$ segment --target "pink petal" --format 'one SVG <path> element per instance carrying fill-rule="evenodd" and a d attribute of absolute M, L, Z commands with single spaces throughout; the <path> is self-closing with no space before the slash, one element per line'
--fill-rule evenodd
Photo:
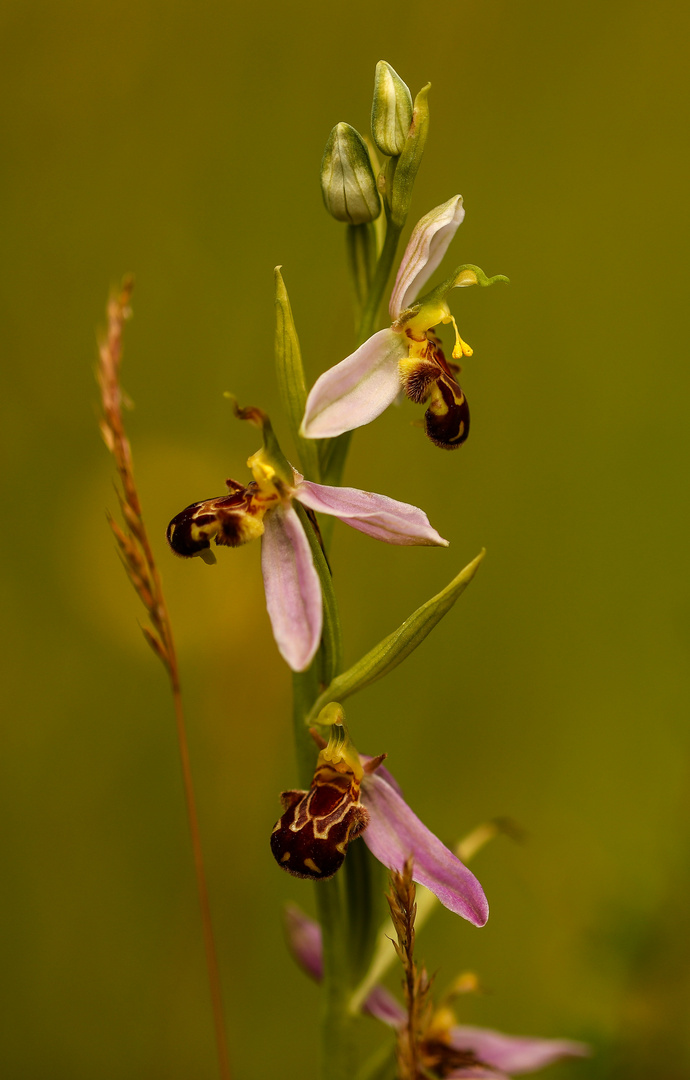
<path fill-rule="evenodd" d="M 308 438 L 322 438 L 333 437 L 368 423 L 380 415 L 395 398 L 401 387 L 397 362 L 408 353 L 406 339 L 388 328 L 373 335 L 351 355 L 321 375 L 313 387 L 307 399 L 301 434 Z"/>
<path fill-rule="evenodd" d="M 488 918 L 488 906 L 482 887 L 471 872 L 416 816 L 402 798 L 384 778 L 376 772 L 365 776 L 362 782 L 362 802 L 370 812 L 370 823 L 362 836 L 375 857 L 387 867 L 400 871 L 408 857 L 413 857 L 413 879 L 429 888 L 446 907 L 477 926 L 483 926 Z"/>
<path fill-rule="evenodd" d="M 519 1074 L 538 1070 L 563 1057 L 579 1057 L 588 1056 L 589 1048 L 583 1043 L 559 1039 L 548 1039 L 506 1035 L 490 1029 L 468 1026 L 457 1026 L 452 1029 L 451 1040 L 453 1047 L 458 1050 L 471 1050 L 482 1062 L 509 1074 Z"/>
<path fill-rule="evenodd" d="M 465 215 L 461 196 L 457 195 L 443 204 L 433 209 L 418 222 L 413 231 L 402 259 L 390 301 L 389 310 L 393 322 L 411 304 L 443 259 L 448 247 Z"/>
<path fill-rule="evenodd" d="M 447 1074 L 446 1080 L 510 1080 L 505 1073 L 488 1069 L 482 1066 L 466 1066 L 466 1067 L 455 1069 L 451 1072 Z"/>
<path fill-rule="evenodd" d="M 379 540 L 396 545 L 429 545 L 448 546 L 448 541 L 444 540 L 431 526 L 425 513 L 417 507 L 381 495 L 346 487 L 340 488 L 321 485 L 306 481 L 298 484 L 295 496 L 300 502 L 316 511 L 336 516 L 347 524 Z"/>
<path fill-rule="evenodd" d="M 267 607 L 276 643 L 281 654 L 293 671 L 303 671 L 308 667 L 320 643 L 322 627 L 322 600 L 320 584 L 307 537 L 296 513 L 291 507 L 279 506 L 265 515 L 264 522 L 265 529 L 262 539 L 262 566 Z"/>
<path fill-rule="evenodd" d="M 284 913 L 284 923 L 289 949 L 295 960 L 304 971 L 317 981 L 321 981 L 323 977 L 323 954 L 321 929 L 317 922 L 307 916 L 300 908 L 293 904 L 287 904 Z"/>
<path fill-rule="evenodd" d="M 389 1026 L 397 1029 L 407 1021 L 407 1012 L 386 988 L 381 985 L 375 985 L 362 1005 L 362 1011 L 378 1019 Z"/>
<path fill-rule="evenodd" d="M 304 971 L 319 983 L 323 977 L 323 957 L 321 929 L 317 922 L 309 917 L 294 904 L 287 904 L 284 914 L 285 928 L 290 951 L 297 963 Z M 363 1003 L 362 1010 L 389 1025 L 396 1028 L 405 1022 L 407 1015 L 406 1011 L 383 986 L 377 985 L 371 991 Z"/>

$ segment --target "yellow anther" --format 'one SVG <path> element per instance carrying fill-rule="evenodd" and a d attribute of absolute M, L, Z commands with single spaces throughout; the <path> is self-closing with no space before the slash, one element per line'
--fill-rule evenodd
<path fill-rule="evenodd" d="M 454 328 L 456 340 L 452 353 L 452 357 L 455 359 L 460 359 L 463 357 L 469 357 L 473 355 L 473 350 L 461 337 L 454 317 L 451 315 L 448 321 L 452 322 Z"/>

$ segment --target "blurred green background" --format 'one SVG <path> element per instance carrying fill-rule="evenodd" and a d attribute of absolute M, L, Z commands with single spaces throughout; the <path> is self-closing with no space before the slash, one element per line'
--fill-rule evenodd
<path fill-rule="evenodd" d="M 124 384 L 137 406 L 128 419 L 138 481 L 177 633 L 235 1074 L 246 1080 L 316 1076 L 318 994 L 285 955 L 279 909 L 289 897 L 312 911 L 311 886 L 278 873 L 267 846 L 281 789 L 295 784 L 289 717 L 289 675 L 271 641 L 259 571 L 259 545 L 221 554 L 217 568 L 172 559 L 163 541 L 167 520 L 189 502 L 221 493 L 226 475 L 242 480 L 257 434 L 233 420 L 222 390 L 268 409 L 287 443 L 273 379 L 273 265 L 282 263 L 311 379 L 351 350 L 352 328 L 341 228 L 324 213 L 318 186 L 320 155 L 331 125 L 344 119 L 366 132 L 375 62 L 387 58 L 415 91 L 431 80 L 431 131 L 409 222 L 460 191 L 468 211 L 450 256 L 511 277 L 512 286 L 456 293 L 451 305 L 475 353 L 462 372 L 474 422 L 470 441 L 457 455 L 437 451 L 412 424 L 421 413 L 407 403 L 356 434 L 345 482 L 420 504 L 452 545 L 449 550 L 391 549 L 338 525 L 332 553 L 350 663 L 452 577 L 485 544 L 489 554 L 468 592 L 425 645 L 390 678 L 351 700 L 348 714 L 356 743 L 372 755 L 384 750 L 413 807 L 448 843 L 485 818 L 509 814 L 529 833 L 525 845 L 497 839 L 475 862 L 493 911 L 482 932 L 441 911 L 420 937 L 419 949 L 442 989 L 461 969 L 477 970 L 487 993 L 462 1003 L 464 1020 L 519 1033 L 587 1038 L 598 1050 L 590 1062 L 554 1067 L 555 1077 L 690 1077 L 690 999 L 687 492 L 688 7 L 674 2 L 546 2 L 413 3 L 273 4 L 5 0 L 0 10 L 2 151 L 0 186 L 4 481 L 5 717 L 2 762 L 4 983 L 0 1072 L 18 1080 L 169 1080 L 214 1077 L 215 1065 L 199 923 L 168 687 L 136 624 L 141 613 L 119 565 L 104 517 L 116 505 L 112 466 L 96 431 L 95 336 L 110 285 L 135 272 L 134 318 L 127 331 Z"/>

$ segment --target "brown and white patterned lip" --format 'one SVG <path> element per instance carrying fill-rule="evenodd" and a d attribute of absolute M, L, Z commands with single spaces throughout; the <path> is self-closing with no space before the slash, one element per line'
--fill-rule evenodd
<path fill-rule="evenodd" d="M 296 790 L 283 792 L 281 798 L 285 812 L 276 824 L 271 835 L 271 850 L 279 866 L 294 876 L 322 880 L 332 877 L 342 865 L 350 842 L 363 832 L 369 821 L 368 811 L 360 804 L 360 786 L 351 770 L 340 771 L 327 764 L 321 764 L 317 768 L 309 791 Z"/>

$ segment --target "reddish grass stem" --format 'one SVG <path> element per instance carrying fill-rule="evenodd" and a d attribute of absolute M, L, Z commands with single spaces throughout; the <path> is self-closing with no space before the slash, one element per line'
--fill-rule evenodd
<path fill-rule="evenodd" d="M 102 405 L 101 430 L 106 445 L 114 457 L 121 485 L 118 496 L 125 525 L 124 530 L 110 515 L 108 520 L 118 546 L 120 556 L 130 580 L 148 613 L 151 626 L 141 626 L 144 636 L 165 667 L 170 680 L 175 712 L 177 736 L 201 916 L 220 1079 L 231 1080 L 220 978 L 201 843 L 197 809 L 190 764 L 177 661 L 171 624 L 159 574 L 144 524 L 140 502 L 133 475 L 130 445 L 125 432 L 122 411 L 124 398 L 119 379 L 124 325 L 131 313 L 130 305 L 134 279 L 127 277 L 119 290 L 111 294 L 107 307 L 107 327 L 99 342 L 99 359 L 97 373 Z"/>

